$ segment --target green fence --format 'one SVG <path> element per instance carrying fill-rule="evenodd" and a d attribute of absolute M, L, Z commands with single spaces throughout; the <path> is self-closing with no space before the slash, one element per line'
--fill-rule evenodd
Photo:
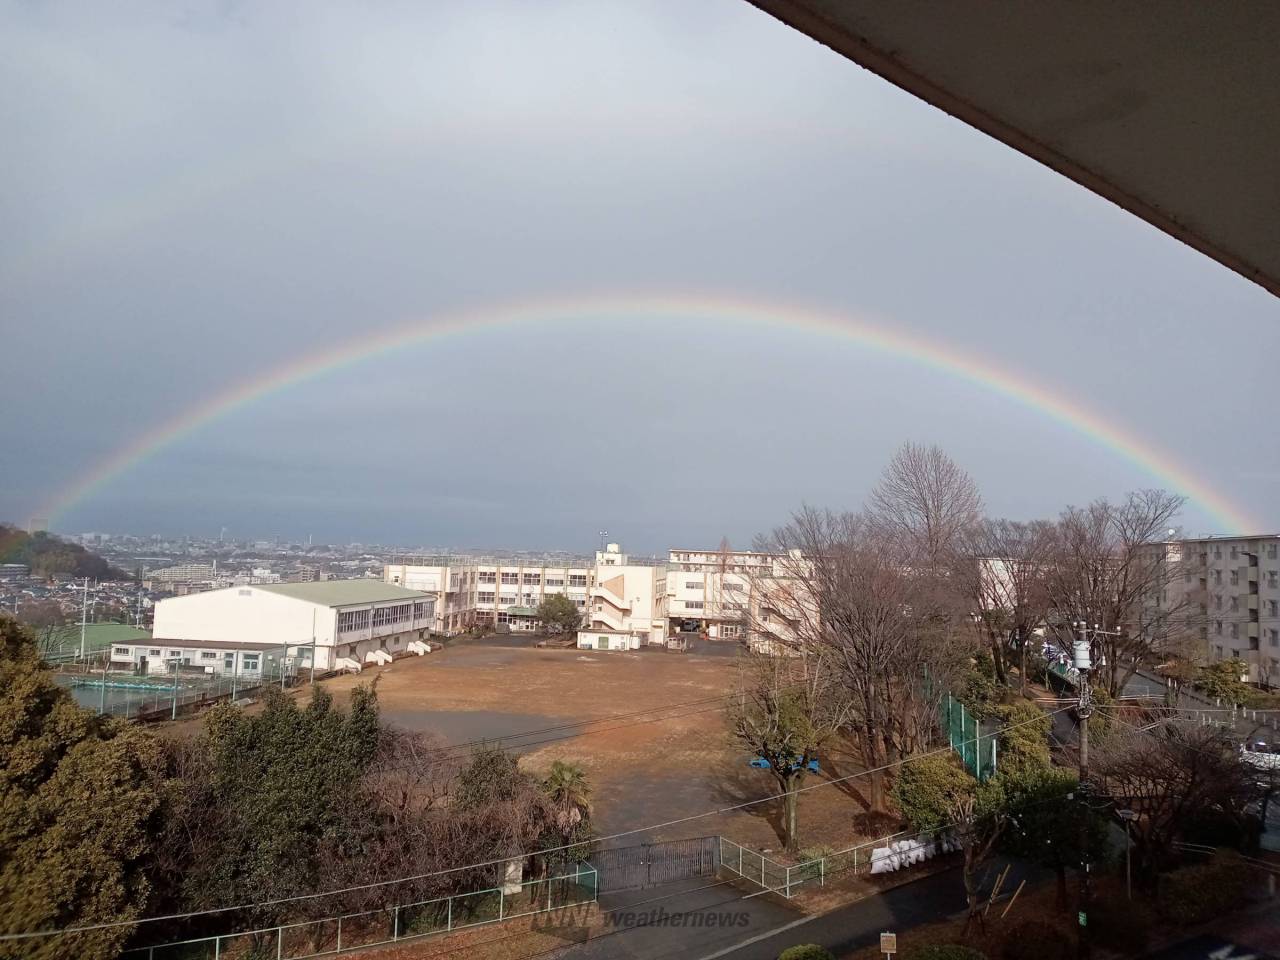
<path fill-rule="evenodd" d="M 984 729 L 983 723 L 972 715 L 964 705 L 947 693 L 940 705 L 941 712 L 940 723 L 951 747 L 960 757 L 968 771 L 979 780 L 983 782 L 996 772 L 998 728 Z"/>
<path fill-rule="evenodd" d="M 120 957 L 135 960 L 299 960 L 407 940 L 594 902 L 598 893 L 597 871 L 585 862 L 564 875 L 520 883 L 518 890 L 494 888 L 322 919 L 126 950 Z"/>

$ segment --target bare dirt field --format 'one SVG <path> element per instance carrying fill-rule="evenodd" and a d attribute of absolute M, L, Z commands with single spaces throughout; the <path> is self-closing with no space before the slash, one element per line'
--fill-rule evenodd
<path fill-rule="evenodd" d="M 731 741 L 723 718 L 724 699 L 738 688 L 738 669 L 735 657 L 643 652 L 625 653 L 509 646 L 463 641 L 444 650 L 323 682 L 341 703 L 356 685 L 376 680 L 383 718 L 410 729 L 439 731 L 451 745 L 515 734 L 528 734 L 513 743 L 528 770 L 542 774 L 556 758 L 582 765 L 593 786 L 597 832 L 605 836 L 738 804 L 777 793 L 776 781 L 765 771 L 750 769 L 748 752 Z M 729 813 L 708 816 L 617 839 L 612 845 L 628 845 L 649 840 L 721 834 L 755 849 L 778 850 L 778 803 L 772 801 Z M 853 820 L 864 809 L 853 783 L 811 789 L 800 798 L 802 842 L 832 846 L 864 838 Z M 824 762 L 824 773 L 808 777 L 806 787 L 856 770 L 837 748 Z"/>

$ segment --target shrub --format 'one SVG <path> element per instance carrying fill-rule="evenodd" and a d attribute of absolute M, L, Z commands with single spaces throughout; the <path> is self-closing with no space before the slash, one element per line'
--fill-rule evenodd
<path fill-rule="evenodd" d="M 1244 903 L 1250 886 L 1254 881 L 1253 870 L 1238 858 L 1223 854 L 1217 857 L 1212 862 L 1182 868 L 1162 877 L 1158 889 L 1157 903 L 1159 911 L 1164 918 L 1177 923 L 1190 925 L 1207 921 Z"/>
<path fill-rule="evenodd" d="M 986 955 L 974 948 L 959 944 L 931 944 L 911 950 L 907 955 L 907 960 L 987 960 Z"/>
<path fill-rule="evenodd" d="M 825 948 L 816 944 L 802 944 L 787 948 L 780 954 L 778 960 L 834 960 L 833 955 Z"/>
<path fill-rule="evenodd" d="M 1056 926 L 1044 920 L 1025 920 L 1011 927 L 1004 935 L 1001 950 L 1002 960 L 1071 960 L 1076 951 L 1073 940 L 1064 936 Z"/>

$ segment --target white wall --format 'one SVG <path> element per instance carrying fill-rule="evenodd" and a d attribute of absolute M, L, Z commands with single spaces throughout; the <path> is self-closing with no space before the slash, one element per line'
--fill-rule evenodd
<path fill-rule="evenodd" d="M 153 635 L 159 644 L 166 640 L 240 642 L 261 645 L 310 644 L 314 620 L 317 647 L 317 667 L 328 668 L 328 649 L 333 646 L 337 612 L 326 606 L 257 589 L 250 586 L 217 590 L 162 600 L 156 604 Z"/>

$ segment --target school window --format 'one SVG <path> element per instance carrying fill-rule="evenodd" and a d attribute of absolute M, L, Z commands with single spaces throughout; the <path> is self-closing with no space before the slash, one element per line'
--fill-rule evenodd
<path fill-rule="evenodd" d="M 1277 571 L 1268 571 L 1268 586 L 1274 588 L 1280 585 L 1280 580 Z"/>
<path fill-rule="evenodd" d="M 1230 548 L 1230 559 L 1236 559 L 1238 555 L 1238 549 L 1235 545 Z"/>
<path fill-rule="evenodd" d="M 242 665 L 244 670 L 250 672 L 256 672 L 259 668 L 259 659 L 257 655 L 245 655 L 242 659 Z"/>
<path fill-rule="evenodd" d="M 1269 642 L 1270 646 L 1275 647 L 1280 646 L 1280 630 L 1274 629 L 1269 629 L 1268 633 L 1269 635 Z"/>
<path fill-rule="evenodd" d="M 370 611 L 366 609 L 353 611 L 340 611 L 338 617 L 338 629 L 340 633 L 362 630 L 368 628 L 370 621 Z"/>
<path fill-rule="evenodd" d="M 218 656 L 216 652 L 212 651 L 202 651 L 200 656 L 202 660 L 216 660 Z"/>
<path fill-rule="evenodd" d="M 704 609 L 704 602 L 699 600 L 700 601 L 686 601 L 685 605 L 689 609 L 693 609 L 697 610 Z"/>
<path fill-rule="evenodd" d="M 149 649 L 148 654 L 153 657 L 158 657 L 162 654 L 160 649 Z"/>
<path fill-rule="evenodd" d="M 115 647 L 113 650 L 113 654 L 117 656 L 130 656 L 131 652 L 131 648 L 127 647 Z"/>
<path fill-rule="evenodd" d="M 503 572 L 501 575 L 501 583 L 505 585 L 513 585 L 518 584 L 519 580 L 518 574 L 514 572 Z"/>
<path fill-rule="evenodd" d="M 564 578 L 556 578 L 548 577 L 545 582 L 545 586 L 549 588 L 552 587 L 564 587 Z"/>
<path fill-rule="evenodd" d="M 477 582 L 483 584 L 496 584 L 496 572 L 490 571 L 480 571 L 477 575 Z"/>
<path fill-rule="evenodd" d="M 517 601 L 517 597 L 513 594 L 502 594 L 499 598 L 499 604 L 514 605 Z"/>
<path fill-rule="evenodd" d="M 1230 573 L 1230 585 L 1238 585 L 1239 579 L 1239 574 L 1237 570 L 1231 570 Z"/>
<path fill-rule="evenodd" d="M 703 584 L 700 582 L 693 582 L 685 581 L 685 588 L 688 590 L 699 590 L 703 589 Z"/>
<path fill-rule="evenodd" d="M 1278 612 L 1278 602 L 1275 600 L 1269 600 L 1267 603 L 1268 615 L 1271 617 L 1276 617 Z"/>
<path fill-rule="evenodd" d="M 541 581 L 541 573 L 529 573 L 527 572 L 523 574 L 523 582 L 527 585 L 539 585 Z"/>
<path fill-rule="evenodd" d="M 493 603 L 495 599 L 495 593 L 493 592 L 481 591 L 477 593 L 477 602 L 482 603 Z"/>
<path fill-rule="evenodd" d="M 568 576 L 569 587 L 585 587 L 587 584 L 587 577 L 583 574 L 572 574 Z"/>
<path fill-rule="evenodd" d="M 1239 631 L 1238 624 L 1232 623 L 1230 626 L 1230 637 L 1233 639 L 1238 639 Z"/>
<path fill-rule="evenodd" d="M 1267 555 L 1268 559 L 1277 559 L 1277 545 L 1272 544 L 1267 547 Z"/>

